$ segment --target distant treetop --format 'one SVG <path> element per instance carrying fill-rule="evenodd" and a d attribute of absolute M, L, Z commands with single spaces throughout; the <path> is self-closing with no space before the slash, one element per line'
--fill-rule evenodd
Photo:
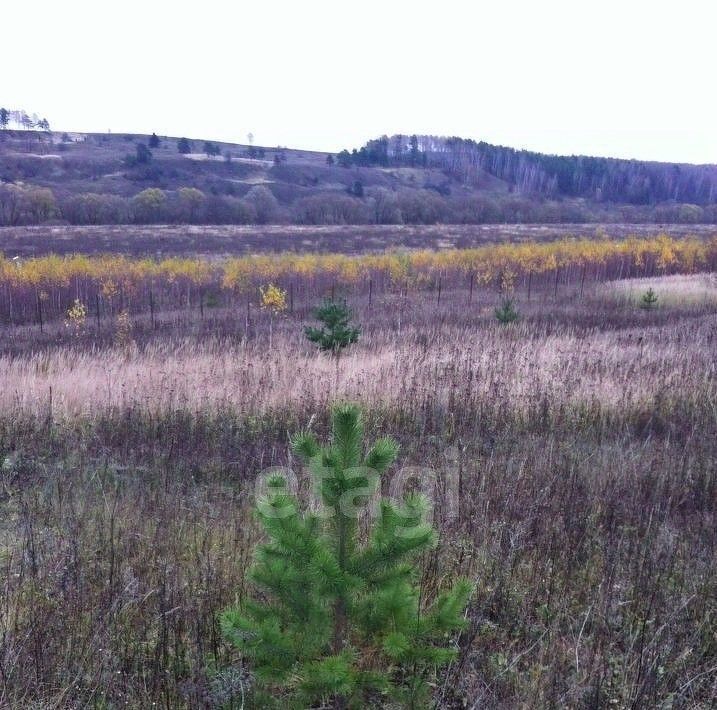
<path fill-rule="evenodd" d="M 192 152 L 192 146 L 190 142 L 186 137 L 181 137 L 177 143 L 177 149 L 180 154 L 188 154 Z"/>
<path fill-rule="evenodd" d="M 29 115 L 25 110 L 11 110 L 4 107 L 0 109 L 0 129 L 5 129 L 13 127 L 21 128 L 24 130 L 37 130 L 50 132 L 50 125 L 48 119 L 39 117 L 36 113 Z"/>
<path fill-rule="evenodd" d="M 205 141 L 203 147 L 203 152 L 209 157 L 217 156 L 221 154 L 221 149 L 215 144 L 209 141 Z"/>
<path fill-rule="evenodd" d="M 421 135 L 384 137 L 369 141 L 358 150 L 342 150 L 336 158 L 341 167 L 431 167 L 439 169 L 461 182 L 478 186 L 489 175 L 507 182 L 511 188 L 522 193 L 561 199 L 565 197 L 590 199 L 599 202 L 617 202 L 638 205 L 650 205 L 669 201 L 698 205 L 713 204 L 717 199 L 717 166 L 667 163 L 584 156 L 560 156 L 515 149 L 462 138 Z"/>

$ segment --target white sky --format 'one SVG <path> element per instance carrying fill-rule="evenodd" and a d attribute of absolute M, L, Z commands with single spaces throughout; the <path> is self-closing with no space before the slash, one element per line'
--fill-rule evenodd
<path fill-rule="evenodd" d="M 254 2 L 207 0 L 198 3 L 158 0 L 0 0 L 0 105 L 46 116 L 55 130 L 140 132 L 244 142 L 251 131 L 257 144 L 337 151 L 385 133 L 456 135 L 549 152 L 594 154 L 662 160 L 717 163 L 716 4 L 712 0 L 671 2 L 634 0 L 490 0 L 421 2 L 397 0 L 258 0 Z"/>

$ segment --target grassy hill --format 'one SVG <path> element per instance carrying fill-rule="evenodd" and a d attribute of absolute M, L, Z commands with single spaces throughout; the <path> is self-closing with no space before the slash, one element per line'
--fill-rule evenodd
<path fill-rule="evenodd" d="M 635 199 L 635 184 L 652 186 L 655 180 L 630 161 L 605 161 L 595 164 L 568 158 L 570 172 L 590 170 L 590 189 L 572 189 L 563 159 L 462 141 L 422 138 L 421 161 L 371 160 L 371 152 L 354 151 L 352 160 L 319 152 L 194 140 L 183 148 L 178 137 L 125 134 L 90 134 L 8 130 L 0 132 L 0 225 L 51 224 L 195 223 L 200 224 L 427 224 L 631 222 L 654 223 L 717 223 L 717 207 L 707 199 L 693 205 L 676 199 L 655 201 Z M 684 196 L 701 187 L 699 177 L 713 174 L 684 172 L 688 168 L 664 164 L 660 174 L 681 175 Z M 602 191 L 596 185 L 607 184 L 603 172 L 609 169 L 612 200 L 598 199 Z M 623 192 L 615 175 L 627 176 Z"/>
<path fill-rule="evenodd" d="M 5 182 L 27 182 L 70 194 L 94 192 L 130 197 L 148 186 L 171 190 L 186 186 L 195 187 L 209 193 L 242 196 L 257 184 L 269 185 L 280 201 L 289 203 L 298 198 L 324 191 L 345 193 L 358 179 L 365 188 L 376 186 L 392 189 L 443 188 L 451 181 L 439 170 L 405 168 L 389 169 L 370 167 L 345 168 L 327 164 L 328 153 L 273 147 L 252 146 L 211 141 L 218 151 L 217 156 L 204 153 L 205 140 L 190 141 L 191 152 L 183 155 L 178 152 L 179 138 L 159 136 L 160 145 L 151 149 L 152 159 L 145 165 L 127 165 L 127 156 L 135 156 L 137 143 L 149 144 L 151 136 L 138 134 L 71 134 L 7 131 L 0 135 L 0 179 Z M 505 192 L 508 184 L 487 175 L 483 188 Z"/>

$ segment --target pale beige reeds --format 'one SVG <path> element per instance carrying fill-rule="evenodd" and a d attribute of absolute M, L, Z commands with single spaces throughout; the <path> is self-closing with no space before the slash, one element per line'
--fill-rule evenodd
<path fill-rule="evenodd" d="M 391 332 L 370 335 L 341 358 L 338 392 L 333 389 L 334 362 L 310 349 L 299 333 L 285 329 L 275 335 L 271 351 L 263 338 L 247 343 L 214 339 L 203 343 L 184 338 L 156 341 L 140 351 L 118 347 L 90 352 L 70 345 L 40 354 L 0 359 L 0 406 L 4 410 L 41 416 L 48 411 L 51 389 L 53 416 L 70 418 L 83 417 L 129 407 L 155 413 L 178 408 L 210 411 L 222 406 L 254 414 L 298 404 L 321 406 L 336 396 L 373 404 L 398 405 L 410 409 L 429 396 L 433 402 L 493 400 L 502 402 L 514 411 L 525 412 L 538 400 L 549 400 L 554 406 L 595 404 L 609 408 L 634 408 L 650 402 L 657 394 L 684 397 L 715 395 L 715 361 L 713 337 L 717 316 L 708 315 L 660 326 L 586 333 L 566 327 L 545 336 L 534 326 L 523 324 L 511 328 L 487 327 L 467 332 L 455 325 L 436 326 L 428 340 L 422 327 L 404 326 L 400 338 Z"/>

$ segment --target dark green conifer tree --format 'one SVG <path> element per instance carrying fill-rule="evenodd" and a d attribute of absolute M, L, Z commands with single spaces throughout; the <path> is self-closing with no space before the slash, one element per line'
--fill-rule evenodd
<path fill-rule="evenodd" d="M 335 389 L 338 390 L 341 352 L 351 344 L 357 342 L 361 331 L 360 327 L 350 324 L 351 312 L 345 302 L 336 302 L 332 299 L 326 299 L 319 307 L 314 310 L 314 317 L 323 324 L 320 328 L 309 326 L 305 328 L 306 337 L 312 342 L 319 346 L 321 350 L 331 352 L 335 359 Z"/>
<path fill-rule="evenodd" d="M 307 708 L 312 707 L 359 708 L 390 703 L 409 708 L 427 707 L 431 679 L 437 668 L 456 657 L 451 635 L 464 626 L 463 613 L 472 585 L 462 579 L 427 608 L 417 582 L 416 555 L 435 544 L 436 532 L 424 521 L 428 502 L 421 496 L 411 496 L 401 504 L 383 499 L 376 508 L 369 508 L 369 501 L 378 489 L 380 475 L 394 462 L 399 448 L 393 439 L 379 439 L 364 453 L 363 428 L 360 410 L 352 405 L 340 405 L 333 411 L 331 441 L 322 447 L 311 433 L 301 433 L 292 439 L 292 449 L 309 467 L 322 505 L 317 512 L 300 513 L 296 499 L 286 493 L 282 480 L 275 478 L 269 486 L 269 495 L 257 505 L 258 516 L 270 541 L 258 547 L 250 576 L 259 594 L 221 615 L 223 634 L 247 659 L 257 680 L 252 694 L 255 707 Z M 359 532 L 359 517 L 373 511 L 371 532 L 365 540 Z"/>
<path fill-rule="evenodd" d="M 338 355 L 342 349 L 353 343 L 357 342 L 360 334 L 360 327 L 354 326 L 350 324 L 351 312 L 344 302 L 337 302 L 327 299 L 319 307 L 314 310 L 314 317 L 323 324 L 320 328 L 310 326 L 305 328 L 306 337 L 312 342 L 318 345 L 320 349 L 331 352 Z"/>
<path fill-rule="evenodd" d="M 177 149 L 180 154 L 189 154 L 192 150 L 192 146 L 190 142 L 186 137 L 181 137 L 177 143 Z"/>
<path fill-rule="evenodd" d="M 506 297 L 501 300 L 501 305 L 494 311 L 496 319 L 503 325 L 507 325 L 518 320 L 519 314 L 515 308 L 513 300 L 508 297 Z"/>
<path fill-rule="evenodd" d="M 650 310 L 656 306 L 658 301 L 658 297 L 652 288 L 648 288 L 648 290 L 642 295 L 641 300 L 640 307 L 646 310 Z"/>

